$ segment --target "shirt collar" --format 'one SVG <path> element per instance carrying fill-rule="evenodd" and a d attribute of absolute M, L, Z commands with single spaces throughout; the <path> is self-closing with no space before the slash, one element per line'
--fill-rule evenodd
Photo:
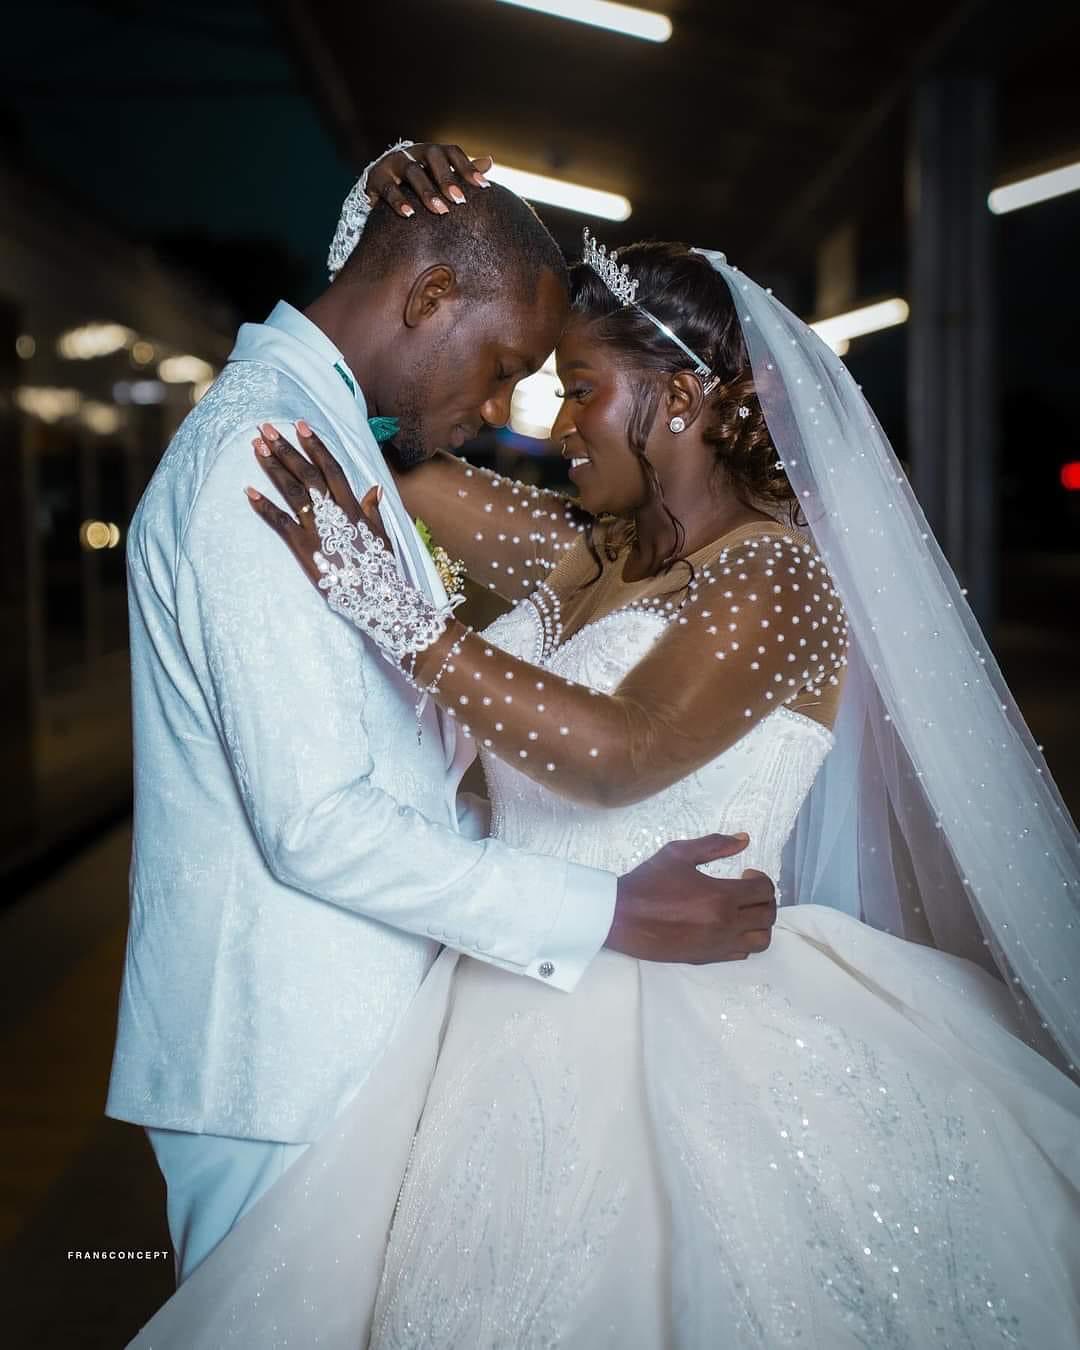
<path fill-rule="evenodd" d="M 339 349 L 319 327 L 289 303 L 279 300 L 265 322 L 265 326 L 277 329 L 303 345 L 331 367 L 360 407 L 362 415 L 366 418 L 366 402 L 359 384 Z"/>

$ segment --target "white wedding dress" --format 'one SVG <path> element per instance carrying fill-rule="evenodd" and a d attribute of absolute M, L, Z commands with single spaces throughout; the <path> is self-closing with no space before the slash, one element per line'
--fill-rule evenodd
<path fill-rule="evenodd" d="M 141 1333 L 138 1347 L 289 1346 L 392 1350 L 523 1350 L 542 1347 L 633 1350 L 804 1347 L 808 1350 L 1025 1347 L 1058 1350 L 1080 1346 L 1080 1090 L 1018 1038 L 1013 1001 L 1002 983 L 968 962 L 880 933 L 839 912 L 812 905 L 782 909 L 769 951 L 742 962 L 700 967 L 652 965 L 602 951 L 572 995 L 445 951 L 433 967 L 392 1048 L 331 1132 L 298 1161 Z M 513 844 L 624 873 L 669 839 L 743 828 L 752 836 L 748 853 L 708 870 L 734 874 L 751 865 L 779 877 L 780 850 L 833 738 L 819 723 L 779 707 L 723 755 L 661 793 L 630 807 L 602 810 L 573 803 L 487 756 L 493 832 Z M 585 627 L 550 656 L 549 668 L 597 690 L 611 690 L 659 636 L 660 616 L 629 607 Z M 534 660 L 536 611 L 523 604 L 488 629 L 492 642 Z"/>

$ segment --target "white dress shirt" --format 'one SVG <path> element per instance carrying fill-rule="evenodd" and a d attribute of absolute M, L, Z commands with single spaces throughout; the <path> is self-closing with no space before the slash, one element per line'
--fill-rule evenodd
<path fill-rule="evenodd" d="M 473 745 L 429 704 L 417 744 L 414 690 L 357 630 L 333 612 L 243 496 L 248 483 L 273 496 L 250 444 L 265 419 L 292 437 L 294 421 L 306 418 L 344 468 L 358 497 L 374 483 L 383 485 L 382 519 L 410 578 L 440 602 L 446 596 L 368 426 L 363 396 L 339 351 L 316 326 L 288 305 L 278 304 L 265 325 L 243 325 L 229 365 L 176 433 L 138 507 L 129 532 L 128 555 L 135 746 L 135 832 L 131 876 L 131 915 L 108 1114 L 162 1128 L 293 1142 L 313 1140 L 360 1085 L 387 1044 L 441 944 L 569 991 L 609 933 L 615 902 L 615 876 L 460 833 L 454 797 Z"/>

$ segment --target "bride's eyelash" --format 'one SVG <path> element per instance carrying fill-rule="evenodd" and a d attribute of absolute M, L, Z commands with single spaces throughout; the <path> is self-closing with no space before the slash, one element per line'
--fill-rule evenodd
<path fill-rule="evenodd" d="M 576 387 L 557 391 L 557 396 L 561 401 L 569 398 L 580 397 L 589 392 L 588 386 L 578 386 Z"/>

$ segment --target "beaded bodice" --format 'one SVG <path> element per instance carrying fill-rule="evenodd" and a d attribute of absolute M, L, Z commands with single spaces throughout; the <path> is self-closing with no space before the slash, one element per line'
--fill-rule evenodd
<path fill-rule="evenodd" d="M 722 754 L 669 787 L 638 803 L 608 808 L 583 804 L 562 796 L 481 747 L 480 753 L 492 803 L 492 833 L 513 846 L 625 874 L 667 841 L 718 832 L 748 832 L 751 845 L 736 859 L 708 866 L 713 875 L 738 875 L 746 867 L 756 867 L 778 882 L 781 851 L 801 805 L 833 740 L 824 726 L 783 706 L 777 708 Z M 652 646 L 665 627 L 665 616 L 654 610 L 628 606 L 587 625 L 559 646 L 542 663 L 554 673 L 603 693 L 610 693 Z M 512 655 L 536 662 L 543 636 L 536 610 L 527 601 L 499 618 L 485 630 L 487 639 Z"/>

